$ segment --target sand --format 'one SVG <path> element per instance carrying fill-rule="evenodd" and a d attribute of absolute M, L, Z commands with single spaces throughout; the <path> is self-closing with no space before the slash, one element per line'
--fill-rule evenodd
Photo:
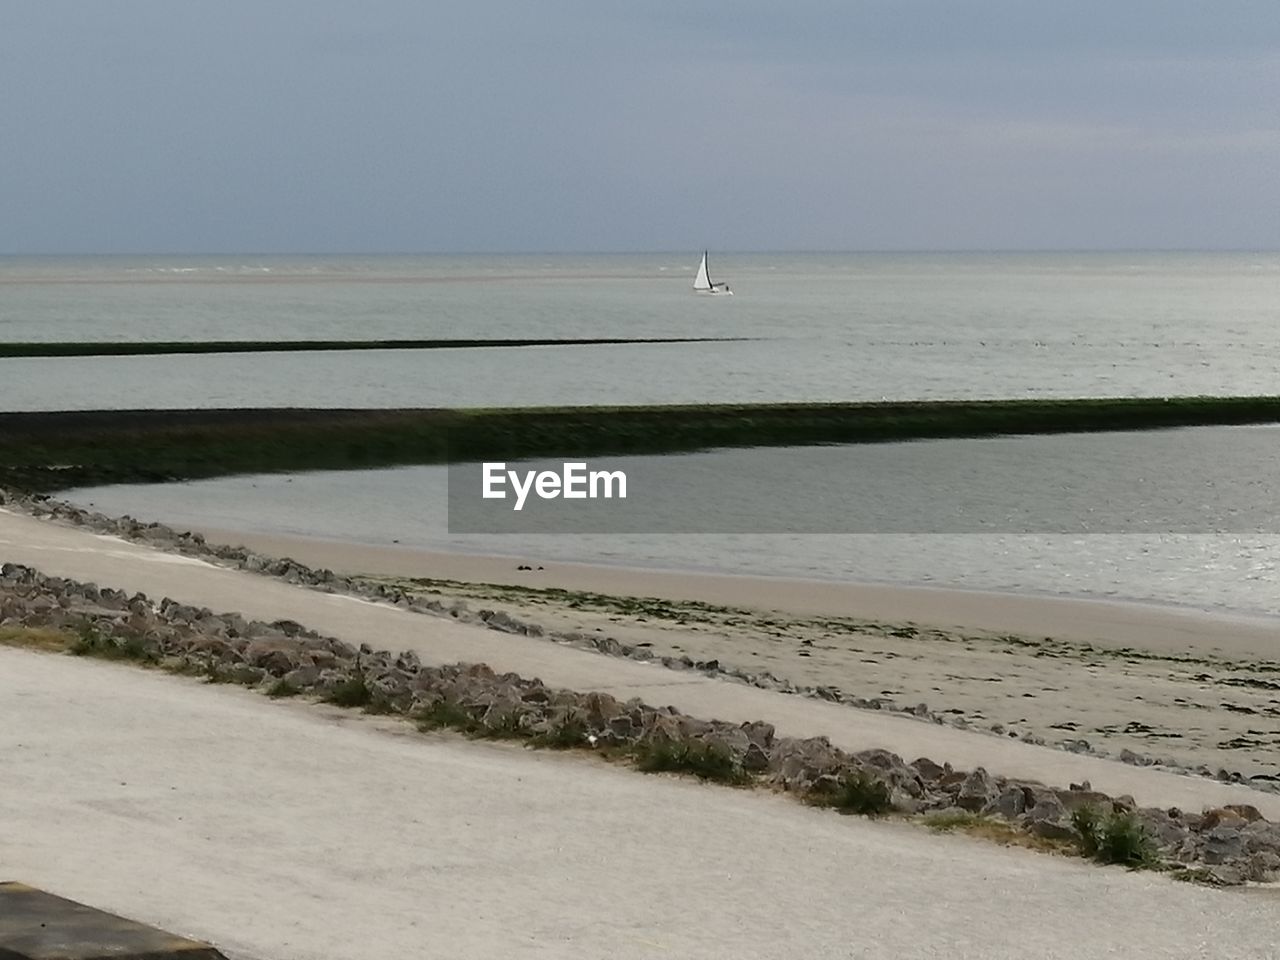
<path fill-rule="evenodd" d="M 1258 617 L 1155 604 L 995 593 L 945 588 L 833 582 L 662 571 L 548 561 L 537 558 L 457 554 L 201 527 L 211 542 L 241 544 L 269 556 L 289 556 L 309 565 L 348 572 L 431 577 L 464 581 L 554 588 L 626 596 L 652 597 L 785 612 L 800 616 L 855 616 L 862 619 L 1055 637 L 1118 648 L 1135 647 L 1169 653 L 1213 654 L 1234 657 L 1280 658 L 1280 618 Z M 521 564 L 543 568 L 529 571 L 516 570 Z"/>
<path fill-rule="evenodd" d="M 0 648 L 0 810 L 0 873 L 222 947 L 233 960 L 382 960 L 387 957 L 780 958 L 951 958 L 1075 960 L 1116 957 L 1258 959 L 1279 957 L 1273 936 L 1280 905 L 1272 891 L 1217 891 L 1138 873 L 809 809 L 773 795 L 646 776 L 588 759 L 411 733 L 408 725 L 114 664 Z"/>
<path fill-rule="evenodd" d="M 1280 619 L 1219 615 L 1168 606 L 993 594 L 967 591 L 664 573 L 504 558 L 442 554 L 209 530 L 213 542 L 244 542 L 258 551 L 348 573 L 375 573 L 403 582 L 410 576 L 470 582 L 426 585 L 423 594 L 448 600 L 463 596 L 475 607 L 495 607 L 561 632 L 600 633 L 660 654 L 710 660 L 756 672 L 765 671 L 803 686 L 832 686 L 854 696 L 910 706 L 922 704 L 985 730 L 1039 738 L 1050 744 L 1083 740 L 1114 757 L 1126 750 L 1141 757 L 1280 780 Z M 626 604 L 609 601 L 616 596 L 666 599 L 671 603 Z M 572 598 L 537 593 L 544 588 L 574 591 Z M 475 583 L 517 586 L 512 590 L 481 587 Z"/>
<path fill-rule="evenodd" d="M 696 716 L 739 722 L 763 718 L 775 724 L 780 734 L 798 736 L 825 735 L 848 750 L 884 747 L 911 759 L 924 755 L 967 768 L 982 766 L 999 773 L 1061 785 L 1087 780 L 1104 792 L 1133 795 L 1142 805 L 1174 805 L 1193 810 L 1233 802 L 1253 803 L 1273 819 L 1280 819 L 1280 795 L 1040 747 L 1007 738 L 973 733 L 902 716 L 767 691 L 698 674 L 588 652 L 536 638 L 517 636 L 307 588 L 0 510 L 0 558 L 27 563 L 50 574 L 94 582 L 268 620 L 289 618 L 354 643 L 367 642 L 384 649 L 415 649 L 427 663 L 478 661 L 571 689 L 607 691 L 625 699 L 635 695 L 655 705 L 670 704 Z M 1047 679 L 1063 671 L 1055 661 L 1040 663 Z"/>

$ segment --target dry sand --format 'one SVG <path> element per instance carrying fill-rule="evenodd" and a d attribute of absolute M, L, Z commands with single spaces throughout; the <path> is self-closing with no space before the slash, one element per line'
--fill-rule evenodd
<path fill-rule="evenodd" d="M 937 725 L 902 716 L 767 691 L 714 678 L 565 647 L 546 640 L 513 635 L 306 588 L 13 513 L 0 510 L 0 559 L 27 563 L 47 573 L 117 587 L 268 620 L 288 618 L 355 643 L 367 642 L 384 649 L 415 649 L 426 662 L 479 661 L 566 688 L 608 691 L 625 699 L 635 695 L 657 705 L 671 704 L 693 715 L 737 722 L 758 719 L 772 721 L 784 736 L 826 735 L 844 749 L 887 748 L 910 759 L 925 755 L 966 768 L 982 766 L 999 773 L 1059 784 L 1089 780 L 1097 790 L 1134 796 L 1140 803 L 1193 809 L 1234 802 L 1253 803 L 1273 819 L 1280 819 L 1280 795 L 1137 767 Z M 1064 670 L 1056 661 L 1045 660 L 1041 666 L 1051 678 Z"/>
<path fill-rule="evenodd" d="M 436 957 L 791 958 L 1066 960 L 1118 957 L 1254 960 L 1279 957 L 1274 936 L 1280 905 L 1272 891 L 1216 891 L 1137 873 L 808 809 L 776 796 L 651 777 L 586 759 L 411 733 L 410 726 L 114 664 L 0 648 L 0 873 L 222 947 L 233 960 L 375 960 Z"/>
<path fill-rule="evenodd" d="M 773 674 L 803 686 L 833 686 L 851 695 L 912 706 L 922 703 L 984 729 L 1040 738 L 1051 744 L 1080 739 L 1115 757 L 1125 751 L 1186 765 L 1280 779 L 1280 619 L 1221 616 L 1168 606 L 987 594 L 967 591 L 675 574 L 501 558 L 442 554 L 208 530 L 213 542 L 244 542 L 254 550 L 344 572 L 457 581 L 423 586 L 420 592 L 445 598 L 463 597 L 560 631 L 604 634 L 663 655 L 680 655 Z M 609 599 L 618 596 L 664 599 L 670 603 L 626 604 Z M 536 592 L 547 588 L 572 591 L 573 597 Z M 496 589 L 478 584 L 515 585 L 521 589 Z"/>

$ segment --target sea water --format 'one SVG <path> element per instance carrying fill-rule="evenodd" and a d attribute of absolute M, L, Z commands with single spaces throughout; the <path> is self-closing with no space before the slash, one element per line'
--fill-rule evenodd
<path fill-rule="evenodd" d="M 712 278 L 730 282 L 734 298 L 697 297 L 690 288 L 699 251 L 678 254 L 352 257 L 0 258 L 0 340 L 146 340 L 410 338 L 740 337 L 724 343 L 58 359 L 0 359 L 0 410 L 266 406 L 383 407 L 802 401 L 1280 393 L 1280 255 L 1271 253 L 711 254 Z M 504 541 L 450 536 L 444 528 L 443 469 L 223 479 L 206 483 L 82 492 L 108 512 L 380 543 L 402 538 L 405 514 L 427 517 L 410 539 L 424 546 L 647 566 L 759 574 L 933 584 L 1190 603 L 1195 606 L 1280 613 L 1277 579 L 1280 548 L 1267 530 L 1184 533 L 873 533 L 854 536 L 730 534 L 545 536 Z M 1230 439 L 1214 454 L 1244 478 L 1260 471 L 1256 447 L 1233 458 Z M 1140 438 L 1126 455 L 1143 457 Z"/>
<path fill-rule="evenodd" d="M 712 256 L 713 277 L 731 282 L 735 297 L 698 296 L 690 289 L 699 254 L 357 257 L 0 258 L 0 340 L 129 340 L 672 337 L 742 337 L 736 342 L 449 350 L 0 360 L 0 410 L 258 406 L 380 407 L 812 401 L 881 399 L 1253 394 L 1280 392 L 1280 255 L 1247 253 L 969 254 L 728 254 Z"/>

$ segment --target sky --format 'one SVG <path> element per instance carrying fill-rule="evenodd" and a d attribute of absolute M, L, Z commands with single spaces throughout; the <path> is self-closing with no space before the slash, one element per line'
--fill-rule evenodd
<path fill-rule="evenodd" d="M 1273 0 L 727 0 L 362 0 L 39 0 L 0 0 L 0 253 L 407 252 L 726 250 L 1280 249 L 1280 4 Z"/>

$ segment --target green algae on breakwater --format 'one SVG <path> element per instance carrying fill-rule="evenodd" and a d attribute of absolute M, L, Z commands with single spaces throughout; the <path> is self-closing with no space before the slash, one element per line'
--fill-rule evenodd
<path fill-rule="evenodd" d="M 933 438 L 1134 430 L 1203 425 L 1233 425 L 1280 422 L 1280 396 L 1025 400 L 872 402 L 861 403 L 530 408 L 512 409 L 260 409 L 19 412 L 0 414 L 0 484 L 36 492 L 86 485 L 204 478 L 246 473 L 365 468 L 503 459 L 675 453 L 715 448 L 886 442 Z"/>

